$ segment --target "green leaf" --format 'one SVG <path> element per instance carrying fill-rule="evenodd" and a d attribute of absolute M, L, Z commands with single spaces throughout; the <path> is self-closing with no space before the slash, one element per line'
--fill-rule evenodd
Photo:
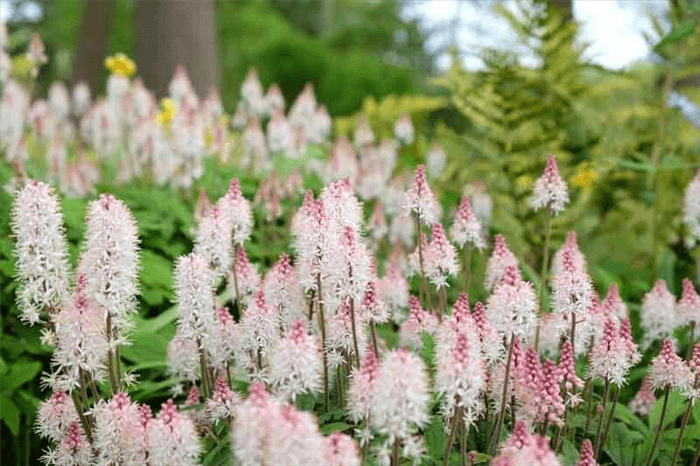
<path fill-rule="evenodd" d="M 568 465 L 573 464 L 577 461 L 579 457 L 579 453 L 577 448 L 567 437 L 564 441 L 563 448 L 564 460 L 563 464 L 567 464 Z"/>
<path fill-rule="evenodd" d="M 686 402 L 682 395 L 676 391 L 672 391 L 669 396 L 668 404 L 664 418 L 663 427 L 664 428 L 675 421 L 683 413 L 686 408 Z M 657 428 L 663 404 L 663 397 L 659 397 L 659 398 L 649 414 L 648 421 L 649 429 L 653 431 Z"/>
<path fill-rule="evenodd" d="M 7 393 L 0 394 L 0 419 L 5 422 L 11 432 L 15 437 L 19 432 L 20 412 L 18 408 Z"/>
<path fill-rule="evenodd" d="M 320 430 L 322 434 L 327 435 L 340 431 L 344 431 L 352 427 L 352 425 L 344 422 L 335 422 L 323 425 Z"/>
<path fill-rule="evenodd" d="M 10 393 L 33 379 L 42 370 L 42 363 L 35 361 L 30 362 L 16 362 L 10 365 L 10 372 L 0 380 L 0 389 L 5 393 Z"/>
<path fill-rule="evenodd" d="M 446 446 L 447 438 L 444 429 L 444 425 L 440 416 L 434 416 L 431 423 L 426 429 L 424 435 L 426 447 L 431 458 L 443 458 Z"/>
<path fill-rule="evenodd" d="M 633 412 L 625 405 L 621 403 L 618 403 L 615 410 L 615 418 L 620 420 L 637 431 L 641 433 L 646 436 L 650 434 L 650 431 L 646 424 Z"/>
<path fill-rule="evenodd" d="M 696 22 L 692 18 L 684 21 L 669 32 L 653 49 L 658 53 L 663 48 L 682 40 L 690 36 L 694 33 L 696 26 Z"/>

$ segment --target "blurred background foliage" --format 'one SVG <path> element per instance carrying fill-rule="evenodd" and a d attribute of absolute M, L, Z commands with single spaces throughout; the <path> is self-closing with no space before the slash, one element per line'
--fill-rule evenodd
<path fill-rule="evenodd" d="M 579 26 L 551 2 L 521 0 L 514 8 L 496 7 L 520 38 L 519 50 L 482 49 L 482 70 L 466 70 L 456 58 L 447 72 L 439 73 L 425 47 L 427 35 L 418 25 L 401 17 L 402 1 L 321 0 L 215 1 L 215 12 L 222 99 L 227 112 L 234 111 L 247 69 L 256 67 L 264 87 L 278 82 L 289 105 L 307 82 L 312 82 L 319 102 L 326 104 L 334 120 L 335 134 L 351 134 L 360 115 L 368 121 L 378 138 L 391 137 L 394 121 L 406 111 L 417 128 L 415 142 L 403 149 L 398 172 L 424 162 L 431 142 L 438 142 L 448 154 L 448 166 L 440 179 L 431 182 L 442 199 L 448 224 L 461 196 L 478 182 L 485 183 L 494 205 L 491 233 L 502 232 L 521 262 L 527 278 L 536 282 L 542 253 L 544 214 L 532 212 L 528 202 L 534 180 L 541 174 L 547 153 L 555 153 L 572 195 L 572 203 L 553 223 L 553 247 L 559 248 L 568 230 L 576 230 L 599 293 L 616 281 L 634 316 L 641 298 L 656 278 L 664 278 L 677 297 L 684 277 L 697 279 L 700 250 L 686 248 L 681 217 L 684 190 L 700 163 L 700 118 L 668 103 L 681 96 L 700 106 L 700 3 L 671 0 L 668 19 L 654 18 L 655 33 L 647 38 L 657 58 L 622 71 L 607 70 L 584 60 L 585 45 L 576 40 Z M 135 215 L 142 241 L 141 310 L 132 345 L 123 355 L 142 376 L 135 398 L 155 404 L 164 400 L 173 381 L 165 377 L 165 345 L 174 331 L 172 264 L 177 256 L 191 249 L 196 190 L 203 186 L 212 200 L 223 194 L 231 177 L 240 177 L 245 196 L 253 199 L 259 182 L 250 174 L 212 161 L 192 192 L 173 195 L 167 190 L 139 182 L 117 187 L 106 182 L 98 188 L 125 200 Z M 0 330 L 0 391 L 3 463 L 34 464 L 40 447 L 31 432 L 35 409 L 40 398 L 39 373 L 49 368 L 49 349 L 40 345 L 38 330 L 20 324 L 14 305 L 14 264 L 8 214 L 11 196 L 2 189 L 0 198 L 0 300 L 3 309 Z M 37 24 L 19 15 L 10 22 L 12 56 L 24 50 L 33 29 L 41 33 L 50 60 L 42 69 L 34 95 L 45 96 L 51 81 L 71 81 L 82 20 L 82 0 L 34 0 L 44 11 Z M 289 245 L 286 222 L 268 222 L 256 211 L 256 237 L 246 246 L 252 261 L 267 266 Z M 114 0 L 107 53 L 135 54 L 134 0 Z M 85 199 L 64 198 L 63 208 L 74 261 L 83 235 Z M 0 163 L 0 184 L 5 187 L 13 175 L 10 164 Z M 641 371 L 622 397 L 625 402 L 638 386 Z M 305 182 L 318 189 L 321 180 L 311 176 Z M 485 256 L 477 259 L 476 274 L 482 273 Z M 484 299 L 485 291 L 475 286 L 474 299 Z M 14 1 L 19 12 L 23 1 Z M 106 69 L 100 81 L 104 88 Z"/>

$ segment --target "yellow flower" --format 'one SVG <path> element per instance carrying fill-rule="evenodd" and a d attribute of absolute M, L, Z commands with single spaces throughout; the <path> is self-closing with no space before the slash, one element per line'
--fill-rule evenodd
<path fill-rule="evenodd" d="M 113 73 L 128 77 L 132 75 L 136 71 L 136 67 L 133 61 L 126 56 L 122 53 L 119 53 L 114 56 L 109 57 L 105 60 L 105 64 L 108 69 Z"/>
<path fill-rule="evenodd" d="M 174 102 L 170 98 L 162 99 L 161 104 L 162 109 L 161 113 L 156 116 L 155 121 L 162 126 L 167 124 L 174 117 L 176 112 L 176 108 Z"/>
<path fill-rule="evenodd" d="M 210 147 L 214 140 L 214 135 L 211 127 L 209 126 L 208 125 L 205 129 L 204 139 L 205 145 L 205 147 L 209 148 Z"/>
<path fill-rule="evenodd" d="M 585 168 L 579 173 L 571 179 L 572 184 L 584 188 L 589 188 L 596 177 L 597 176 L 595 171 L 589 168 Z"/>

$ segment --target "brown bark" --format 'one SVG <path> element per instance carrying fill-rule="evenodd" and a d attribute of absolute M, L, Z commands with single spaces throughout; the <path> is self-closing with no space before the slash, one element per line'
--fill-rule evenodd
<path fill-rule="evenodd" d="M 86 0 L 84 9 L 79 41 L 76 52 L 76 61 L 73 73 L 73 82 L 85 81 L 90 87 L 94 94 L 100 86 L 111 26 L 114 4 L 113 0 Z"/>
<path fill-rule="evenodd" d="M 178 64 L 182 65 L 187 72 L 198 96 L 205 98 L 210 89 L 218 83 L 218 49 L 215 34 L 214 2 L 210 0 L 138 0 L 136 7 L 136 20 L 137 38 L 136 49 L 137 73 L 143 80 L 146 86 L 154 91 L 159 98 L 168 95 L 168 86 Z"/>

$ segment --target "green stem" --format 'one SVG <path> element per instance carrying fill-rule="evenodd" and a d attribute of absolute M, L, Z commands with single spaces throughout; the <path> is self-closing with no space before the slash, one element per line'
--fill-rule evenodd
<path fill-rule="evenodd" d="M 118 393 L 118 385 L 117 380 L 115 374 L 114 357 L 113 352 L 111 345 L 112 341 L 112 334 L 111 315 L 108 311 L 106 319 L 106 326 L 105 328 L 108 347 L 108 373 L 113 394 Z"/>
<path fill-rule="evenodd" d="M 415 217 L 416 227 L 418 235 L 418 249 L 419 255 L 420 277 L 421 287 L 425 287 L 425 295 L 427 300 L 428 310 L 432 312 L 433 308 L 431 296 L 429 286 L 426 277 L 424 269 L 424 260 L 422 247 L 421 234 L 421 229 L 419 217 L 416 215 Z M 438 317 L 441 321 L 441 314 L 438 314 Z"/>
<path fill-rule="evenodd" d="M 400 448 L 399 440 L 397 437 L 394 441 L 393 448 L 392 461 L 391 466 L 399 466 L 399 458 L 400 460 L 399 451 L 399 446 Z"/>
<path fill-rule="evenodd" d="M 460 449 L 460 456 L 461 466 L 466 466 L 467 462 L 467 452 L 466 454 L 467 447 L 468 429 L 463 419 L 460 424 L 461 428 Z"/>
<path fill-rule="evenodd" d="M 551 230 L 551 210 L 548 206 L 546 209 L 545 228 L 545 241 L 543 255 L 543 259 L 541 275 L 539 299 L 538 317 L 541 316 L 543 309 L 543 303 L 545 292 L 547 288 L 547 273 L 549 258 L 549 254 Z M 540 326 L 540 320 L 539 317 L 536 329 L 535 344 L 535 350 L 538 350 L 539 346 Z"/>
<path fill-rule="evenodd" d="M 469 296 L 471 277 L 471 267 L 473 247 L 471 244 L 468 244 L 464 250 L 463 259 L 464 257 L 464 266 L 465 288 L 465 293 Z"/>
<path fill-rule="evenodd" d="M 683 417 L 681 426 L 677 441 L 674 449 L 673 458 L 671 462 L 671 466 L 675 466 L 681 447 L 685 429 L 692 410 L 692 404 L 690 401 L 687 403 L 687 407 Z"/>
<path fill-rule="evenodd" d="M 605 409 L 608 401 L 610 384 L 609 380 L 606 376 L 604 383 L 604 392 L 603 396 L 602 409 L 598 423 L 596 434 L 595 448 L 594 451 L 597 455 L 599 449 L 600 439 L 602 432 L 602 428 L 605 416 Z"/>
<path fill-rule="evenodd" d="M 593 386 L 592 379 L 588 378 L 586 382 L 586 388 L 583 389 L 588 391 L 587 397 L 588 399 L 588 407 L 586 417 L 583 434 L 586 436 L 588 435 L 588 430 L 590 421 L 593 402 Z"/>
<path fill-rule="evenodd" d="M 89 442 L 92 446 L 93 440 L 91 428 L 88 422 L 83 410 L 80 402 L 78 393 L 75 389 L 71 391 L 71 396 L 79 418 L 82 427 Z"/>
<path fill-rule="evenodd" d="M 491 451 L 495 451 L 500 438 L 501 427 L 505 416 L 507 395 L 508 393 L 508 387 L 513 354 L 514 340 L 514 335 L 511 335 L 507 360 L 505 371 L 505 376 L 503 385 L 503 391 L 501 401 L 501 405 L 494 429 L 494 433 L 491 442 Z"/>
<path fill-rule="evenodd" d="M 451 450 L 455 439 L 455 436 L 458 425 L 459 417 L 458 412 L 455 412 L 454 416 L 453 416 L 444 456 L 444 466 L 448 466 L 449 464 Z"/>
<path fill-rule="evenodd" d="M 318 323 L 321 331 L 322 343 L 323 372 L 324 388 L 324 409 L 327 413 L 329 405 L 329 390 L 328 367 L 326 348 L 326 337 L 325 320 L 322 297 L 322 285 L 320 273 L 316 275 L 317 294 L 316 292 L 318 307 Z M 353 326 L 354 324 L 354 318 L 353 320 Z"/>
<path fill-rule="evenodd" d="M 379 353 L 378 352 L 378 341 L 375 322 L 374 321 L 370 321 L 370 325 L 371 335 L 374 353 L 378 357 Z"/>
<path fill-rule="evenodd" d="M 604 447 L 607 436 L 608 435 L 612 420 L 614 416 L 619 396 L 620 391 L 620 387 L 618 386 L 613 397 L 613 401 L 611 410 L 606 421 L 603 432 L 600 442 L 600 447 L 596 451 L 596 461 L 600 456 L 600 452 Z"/>
<path fill-rule="evenodd" d="M 661 413 L 657 427 L 655 433 L 654 439 L 647 461 L 646 466 L 650 466 L 653 462 L 654 456 L 662 428 L 667 408 L 670 392 L 670 385 L 666 385 L 664 399 Z"/>

